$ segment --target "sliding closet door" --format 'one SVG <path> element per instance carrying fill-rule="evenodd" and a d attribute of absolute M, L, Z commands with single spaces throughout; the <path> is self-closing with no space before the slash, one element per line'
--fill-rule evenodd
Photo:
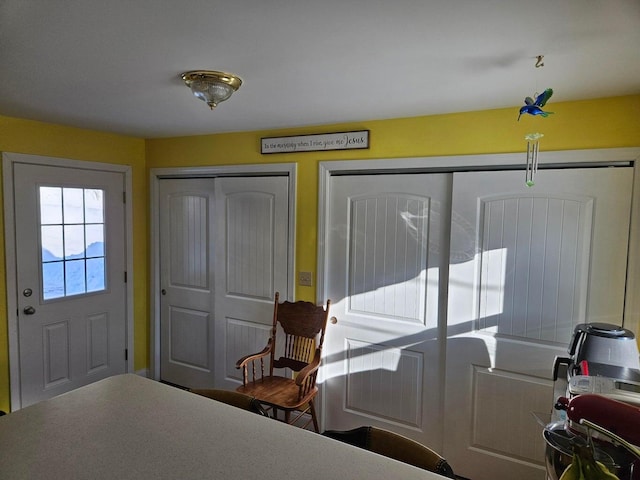
<path fill-rule="evenodd" d="M 285 297 L 288 290 L 288 239 L 289 233 L 288 177 L 224 177 L 200 179 L 160 179 L 161 321 L 161 380 L 191 388 L 234 388 L 242 381 L 234 362 L 242 356 L 260 350 L 266 345 L 272 316 L 274 292 L 279 290 Z"/>
<path fill-rule="evenodd" d="M 326 429 L 346 429 L 364 425 L 373 425 L 396 431 L 429 445 L 440 446 L 442 421 L 440 414 L 443 330 L 439 321 L 441 308 L 440 277 L 447 261 L 446 244 L 450 175 L 373 175 L 336 177 L 331 180 L 327 256 L 327 297 L 332 300 L 331 315 L 338 319 L 337 324 L 329 324 L 325 341 L 323 402 Z"/>
<path fill-rule="evenodd" d="M 497 478 L 544 479 L 544 440 L 531 412 L 550 413 L 553 403 L 551 372 L 555 355 L 564 355 L 574 326 L 582 322 L 605 322 L 621 324 L 623 313 L 633 168 L 593 168 L 539 171 L 533 188 L 524 187 L 523 172 L 475 172 L 454 174 L 452 205 L 452 242 L 450 247 L 447 358 L 446 362 L 444 454 L 459 474 L 478 480 L 493 480 Z"/>
<path fill-rule="evenodd" d="M 216 209 L 215 229 L 217 233 L 215 247 L 215 320 L 216 384 L 218 388 L 235 389 L 242 381 L 241 370 L 234 368 L 237 360 L 250 353 L 261 351 L 266 345 L 272 324 L 274 295 L 279 290 L 282 300 L 287 299 L 288 285 L 288 239 L 289 235 L 288 176 L 270 177 L 228 177 L 216 179 L 215 199 Z"/>
<path fill-rule="evenodd" d="M 524 172 L 497 171 L 436 174 L 334 176 L 329 180 L 325 274 L 325 291 L 333 303 L 331 313 L 338 321 L 328 327 L 323 371 L 325 428 L 346 429 L 361 425 L 375 425 L 404 434 L 441 451 L 460 475 L 477 480 L 502 478 L 545 479 L 543 432 L 531 413 L 550 413 L 553 405 L 552 370 L 555 355 L 565 355 L 574 325 L 583 322 L 621 323 L 623 313 L 633 170 L 629 167 L 539 170 L 534 188 L 524 186 Z"/>
<path fill-rule="evenodd" d="M 214 235 L 212 227 L 214 215 L 213 192 L 214 179 L 164 179 L 159 181 L 160 191 L 161 310 L 161 380 L 187 387 L 212 387 L 214 383 L 213 369 L 215 360 L 213 341 L 214 328 L 213 319 L 213 257 L 210 246 Z"/>

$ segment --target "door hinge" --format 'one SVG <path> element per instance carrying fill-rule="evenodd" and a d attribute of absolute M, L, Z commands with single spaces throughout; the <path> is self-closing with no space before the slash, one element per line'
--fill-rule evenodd
<path fill-rule="evenodd" d="M 128 349 L 125 349 L 125 361 L 128 361 Z"/>
<path fill-rule="evenodd" d="M 126 203 L 126 191 L 121 192 L 123 193 L 123 203 L 127 204 Z"/>
<path fill-rule="evenodd" d="M 127 283 L 127 271 L 125 271 L 124 274 L 124 283 Z"/>

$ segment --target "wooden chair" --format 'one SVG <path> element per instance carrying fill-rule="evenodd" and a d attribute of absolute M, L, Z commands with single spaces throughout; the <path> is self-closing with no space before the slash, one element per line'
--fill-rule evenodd
<path fill-rule="evenodd" d="M 329 430 L 324 432 L 323 435 L 382 455 L 452 479 L 456 478 L 451 467 L 446 460 L 433 450 L 415 441 L 401 435 L 382 429 L 370 426 L 364 426 L 352 430 L 344 431 Z"/>
<path fill-rule="evenodd" d="M 243 385 L 237 388 L 238 392 L 254 397 L 273 412 L 273 417 L 277 419 L 279 410 L 284 411 L 284 422 L 295 425 L 308 411 L 312 418 L 303 425 L 304 428 L 312 421 L 316 432 L 320 432 L 314 404 L 314 399 L 318 391 L 316 379 L 321 360 L 321 354 L 329 310 L 330 300 L 327 300 L 326 308 L 303 301 L 279 303 L 279 293 L 276 292 L 271 333 L 266 347 L 261 352 L 242 357 L 236 364 L 236 368 L 243 370 Z M 281 326 L 282 339 L 276 337 Z M 269 362 L 265 373 L 265 358 Z M 296 412 L 295 418 L 291 416 L 292 412 Z M 277 369 L 281 374 L 273 373 Z"/>
<path fill-rule="evenodd" d="M 199 395 L 236 407 L 261 415 L 266 416 L 268 415 L 260 403 L 254 397 L 234 391 L 217 389 L 190 389 L 189 391 L 195 394 Z"/>

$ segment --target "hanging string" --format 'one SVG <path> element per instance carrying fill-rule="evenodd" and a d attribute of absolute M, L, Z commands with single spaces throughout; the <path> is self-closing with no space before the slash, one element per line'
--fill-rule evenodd
<path fill-rule="evenodd" d="M 538 96 L 539 94 L 538 81 L 540 77 L 539 69 L 543 67 L 544 67 L 544 55 L 538 55 L 536 58 L 535 69 L 536 67 L 535 84 L 535 91 L 534 98 Z"/>

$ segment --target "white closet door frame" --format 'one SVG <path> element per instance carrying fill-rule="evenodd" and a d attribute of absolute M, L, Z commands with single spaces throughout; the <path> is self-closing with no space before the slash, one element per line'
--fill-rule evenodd
<path fill-rule="evenodd" d="M 289 179 L 289 203 L 290 207 L 289 218 L 289 235 L 287 249 L 290 260 L 288 276 L 291 280 L 286 296 L 286 300 L 293 300 L 295 292 L 295 243 L 296 193 L 297 163 L 283 163 L 279 164 L 194 167 L 156 168 L 150 170 L 150 248 L 151 252 L 150 261 L 150 269 L 151 273 L 149 285 L 150 292 L 150 317 L 151 321 L 150 336 L 150 354 L 149 377 L 156 380 L 160 380 L 160 268 L 160 264 L 159 179 L 164 178 L 210 178 L 223 176 L 286 175 Z"/>
<path fill-rule="evenodd" d="M 507 154 L 467 155 L 440 157 L 428 157 L 397 159 L 355 160 L 320 162 L 319 167 L 318 244 L 317 261 L 317 299 L 325 298 L 327 288 L 325 273 L 325 246 L 328 242 L 327 221 L 329 209 L 329 200 L 332 176 L 349 173 L 360 174 L 378 172 L 431 172 L 436 173 L 475 170 L 522 169 L 523 183 L 525 178 L 524 165 L 526 157 L 523 153 Z M 640 147 L 624 148 L 541 152 L 539 162 L 542 167 L 547 166 L 585 167 L 618 163 L 623 164 L 631 164 L 634 168 L 633 194 L 631 210 L 631 218 L 624 312 L 624 326 L 640 334 L 640 254 Z M 325 417 L 324 412 L 325 404 L 320 404 L 321 419 Z"/>

